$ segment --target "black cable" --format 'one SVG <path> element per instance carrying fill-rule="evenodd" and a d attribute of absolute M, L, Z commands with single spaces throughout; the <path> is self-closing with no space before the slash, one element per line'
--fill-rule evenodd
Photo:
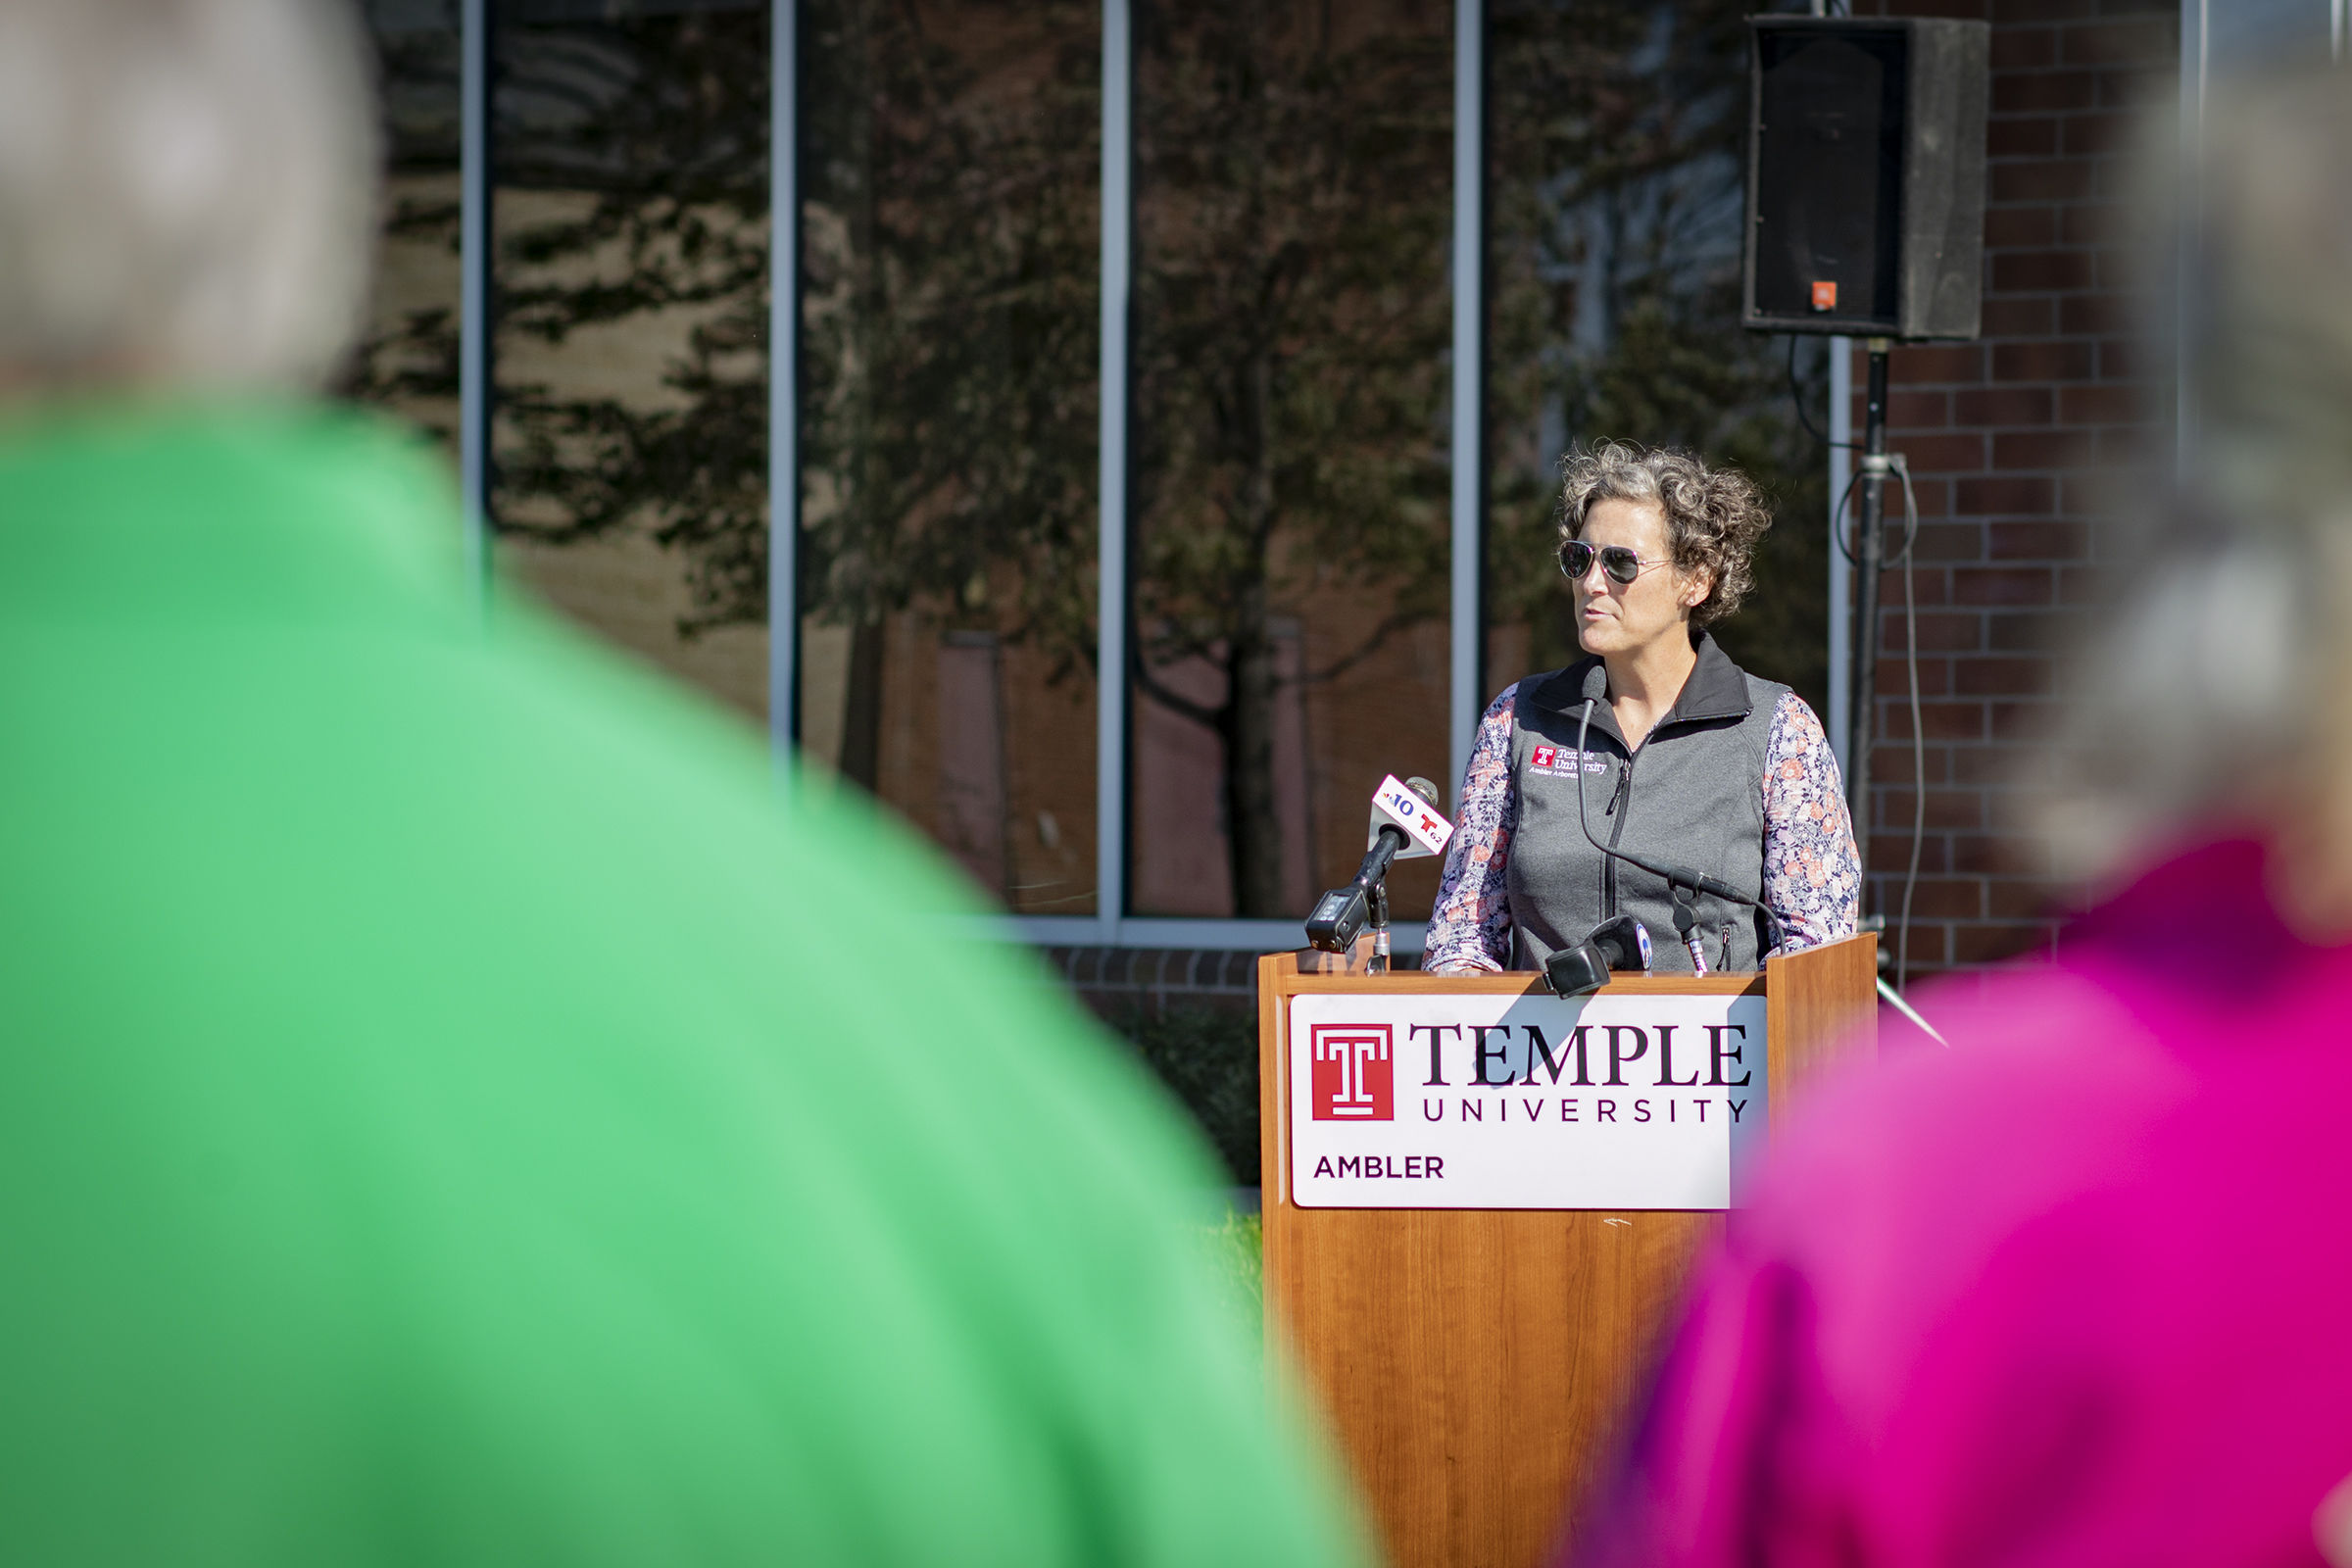
<path fill-rule="evenodd" d="M 1584 762 L 1590 723 L 1595 699 L 1587 697 L 1580 720 L 1575 760 L 1580 827 L 1591 846 L 1605 857 L 1621 859 L 1667 881 L 1670 899 L 1678 886 L 1694 893 L 1708 893 L 1728 903 L 1755 908 L 1766 922 L 1767 954 L 1782 947 L 1784 932 L 1776 913 L 1759 899 L 1749 897 L 1720 880 L 1685 867 L 1667 865 L 1624 850 L 1602 845 L 1592 832 L 1587 813 Z"/>
<path fill-rule="evenodd" d="M 1790 397 L 1798 421 L 1807 434 L 1826 447 L 1861 450 L 1859 443 L 1834 441 L 1814 426 L 1807 413 L 1796 373 L 1795 361 L 1799 333 L 1789 333 L 1788 379 Z"/>
<path fill-rule="evenodd" d="M 1838 504 L 1832 517 L 1833 543 L 1849 565 L 1859 565 L 1859 559 L 1854 545 L 1848 543 L 1843 522 L 1853 491 L 1863 476 L 1858 467 L 1849 477 L 1838 500 Z"/>
<path fill-rule="evenodd" d="M 1911 854 L 1904 885 L 1897 963 L 1897 992 L 1907 979 L 1911 912 L 1924 838 L 1925 780 L 1922 702 L 1919 683 L 1914 564 L 1914 549 L 1920 527 L 1915 493 L 1903 455 L 1887 454 L 1887 464 L 1901 481 L 1904 490 L 1906 526 L 1900 548 L 1885 565 L 1901 564 L 1904 574 L 1907 670 L 1915 771 L 1914 787 L 1915 805 Z M 1867 474 L 1858 466 L 1842 492 L 1832 520 L 1833 541 L 1849 564 L 1859 564 L 1855 549 L 1847 543 L 1842 523 L 1852 490 Z M 1876 692 L 1858 694 L 1864 704 L 1875 704 Z M 1877 636 L 1876 625 L 1861 629 L 1864 635 Z"/>
<path fill-rule="evenodd" d="M 1906 532 L 1900 555 L 1904 579 L 1907 664 L 1914 762 L 1914 828 L 1901 906 L 1901 935 L 1897 960 L 1897 993 L 1906 989 L 1913 900 L 1922 853 L 1927 786 L 1924 758 L 1924 734 L 1919 673 L 1914 566 L 1914 547 L 1919 527 L 1916 498 L 1905 459 L 1896 453 L 1888 461 L 1902 481 L 1906 512 Z"/>
<path fill-rule="evenodd" d="M 1833 541 L 1849 565 L 1859 565 L 1860 562 L 1854 545 L 1848 543 L 1842 524 L 1848 502 L 1856 485 L 1867 475 L 1858 467 L 1849 477 L 1832 518 Z M 1908 552 L 1916 538 L 1918 524 L 1915 515 L 1908 518 L 1903 544 L 1895 559 Z M 1899 467 L 1901 462 L 1900 455 L 1889 454 L 1889 463 Z M 1890 559 L 1883 564 L 1890 567 L 1895 562 Z"/>

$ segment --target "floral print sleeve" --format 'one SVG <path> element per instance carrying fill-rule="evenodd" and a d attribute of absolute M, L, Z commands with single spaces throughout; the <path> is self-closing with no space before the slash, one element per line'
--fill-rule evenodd
<path fill-rule="evenodd" d="M 1783 927 L 1783 953 L 1808 948 L 1854 935 L 1858 911 L 1860 865 L 1838 767 L 1823 727 L 1810 707 L 1791 692 L 1779 700 L 1769 736 L 1762 799 L 1764 822 L 1763 899 Z"/>
<path fill-rule="evenodd" d="M 1516 682 L 1499 695 L 1483 714 L 1456 807 L 1453 837 L 1449 842 L 1429 928 L 1422 965 L 1424 972 L 1462 974 L 1500 972 L 1508 966 L 1511 951 L 1511 928 L 1506 887 L 1509 851 L 1516 823 L 1517 800 L 1510 765 Z"/>

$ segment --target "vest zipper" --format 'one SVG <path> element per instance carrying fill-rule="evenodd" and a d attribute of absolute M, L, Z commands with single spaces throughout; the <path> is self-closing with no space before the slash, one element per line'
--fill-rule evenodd
<path fill-rule="evenodd" d="M 1630 814 L 1630 779 L 1633 762 L 1630 759 L 1620 764 L 1616 785 L 1604 808 L 1604 817 L 1613 818 L 1608 842 L 1611 849 L 1617 849 L 1621 840 L 1626 814 Z M 1603 882 L 1602 916 L 1603 920 L 1615 918 L 1619 912 L 1618 904 L 1617 860 L 1612 857 L 1602 857 Z M 1628 807 L 1628 812 L 1620 813 L 1620 806 Z"/>

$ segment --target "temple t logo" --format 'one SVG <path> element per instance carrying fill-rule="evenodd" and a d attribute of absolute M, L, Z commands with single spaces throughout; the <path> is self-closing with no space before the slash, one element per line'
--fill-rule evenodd
<path fill-rule="evenodd" d="M 1348 1025 L 1318 1024 L 1311 1027 L 1313 1120 L 1390 1121 L 1394 1119 L 1394 1061 L 1392 1024 Z"/>

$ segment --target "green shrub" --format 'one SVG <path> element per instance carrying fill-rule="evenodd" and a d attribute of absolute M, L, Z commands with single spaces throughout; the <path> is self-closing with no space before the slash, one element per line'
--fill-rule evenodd
<path fill-rule="evenodd" d="M 1257 1186 L 1260 1178 L 1259 1153 L 1258 1047 L 1255 1015 L 1194 1005 L 1153 1012 L 1140 1007 L 1110 1021 L 1188 1109 L 1225 1161 L 1237 1186 Z"/>
<path fill-rule="evenodd" d="M 1262 1220 L 1259 1214 L 1228 1209 L 1221 1223 L 1204 1227 L 1201 1236 L 1212 1271 L 1230 1292 L 1240 1311 L 1251 1322 L 1262 1322 Z"/>

